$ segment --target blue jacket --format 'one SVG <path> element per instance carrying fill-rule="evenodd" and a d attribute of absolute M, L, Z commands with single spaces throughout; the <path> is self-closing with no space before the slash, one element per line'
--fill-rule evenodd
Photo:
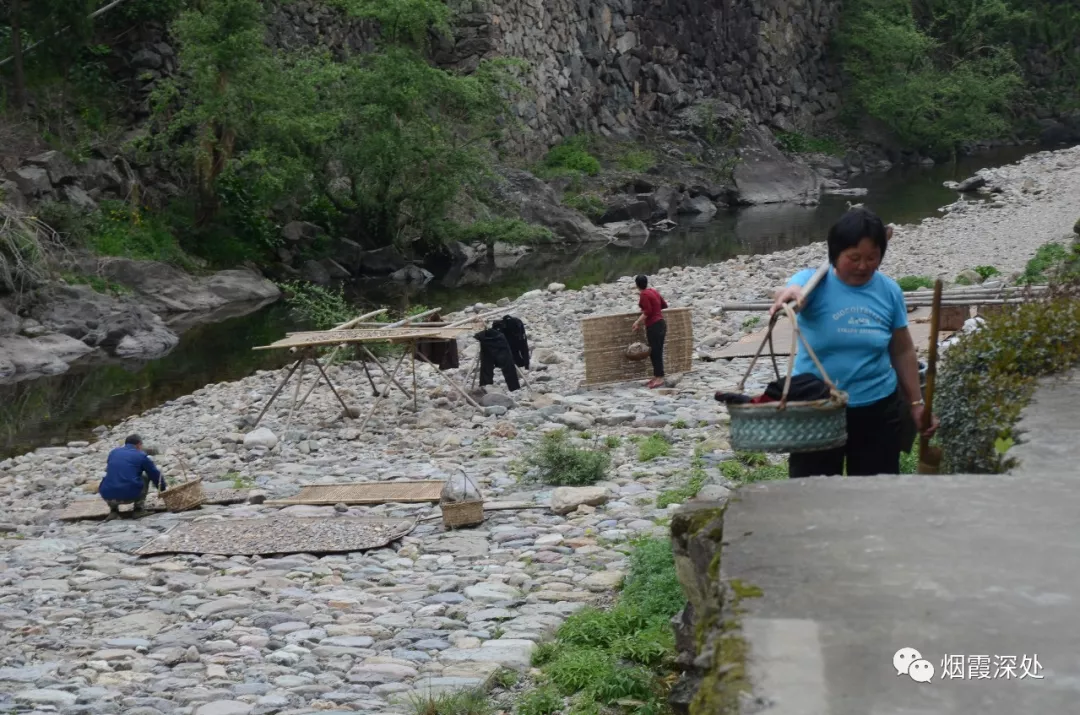
<path fill-rule="evenodd" d="M 148 455 L 133 446 L 127 445 L 113 449 L 108 456 L 106 474 L 99 487 L 99 494 L 104 500 L 136 500 L 143 491 L 143 472 L 160 489 L 164 489 L 164 481 L 160 472 Z"/>

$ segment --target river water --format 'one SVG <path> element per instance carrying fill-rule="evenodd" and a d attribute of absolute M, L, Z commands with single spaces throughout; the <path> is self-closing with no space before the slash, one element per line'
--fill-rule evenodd
<path fill-rule="evenodd" d="M 483 265 L 437 278 L 421 289 L 410 290 L 364 281 L 352 287 L 360 305 L 389 305 L 396 308 L 420 304 L 452 311 L 477 302 L 492 302 L 558 281 L 573 289 L 638 273 L 653 273 L 664 267 L 713 264 L 739 255 L 769 253 L 823 240 L 829 227 L 851 202 L 862 202 L 892 224 L 914 223 L 939 213 L 938 208 L 954 201 L 957 194 L 942 187 L 944 180 L 963 180 L 982 168 L 1016 162 L 1032 149 L 1009 148 L 962 159 L 955 164 L 904 168 L 850 180 L 849 187 L 864 187 L 870 192 L 864 197 L 825 196 L 817 207 L 781 205 L 743 208 L 719 214 L 706 224 L 685 224 L 670 232 L 651 237 L 643 246 L 634 248 L 588 246 L 537 251 L 521 258 L 499 258 L 495 265 Z M 74 365 L 63 375 L 0 386 L 0 456 L 19 454 L 42 446 L 91 439 L 94 426 L 114 423 L 212 383 L 240 379 L 257 370 L 282 366 L 289 358 L 281 351 L 252 351 L 252 347 L 269 343 L 300 327 L 280 302 L 243 317 L 191 329 L 183 334 L 179 346 L 166 356 L 146 363 Z"/>

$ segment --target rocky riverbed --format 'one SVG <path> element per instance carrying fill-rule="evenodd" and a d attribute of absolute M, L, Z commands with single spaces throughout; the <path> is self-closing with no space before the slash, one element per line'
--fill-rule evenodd
<path fill-rule="evenodd" d="M 251 434 L 250 425 L 285 373 L 267 371 L 233 383 L 215 384 L 98 432 L 101 441 L 45 448 L 0 464 L 0 710 L 27 712 L 229 715 L 342 711 L 410 712 L 409 699 L 428 692 L 493 684 L 500 668 L 528 672 L 530 653 L 570 612 L 609 597 L 625 570 L 632 538 L 665 534 L 671 508 L 657 508 L 660 492 L 685 484 L 693 453 L 700 454 L 712 495 L 728 487 L 717 466 L 733 456 L 726 441 L 726 415 L 711 393 L 735 385 L 748 362 L 695 362 L 695 370 L 652 392 L 636 384 L 582 391 L 584 367 L 578 320 L 586 316 L 632 310 L 636 300 L 629 277 L 615 283 L 570 292 L 555 284 L 497 306 L 527 323 L 533 355 L 529 389 L 507 395 L 500 377 L 475 411 L 428 366 L 418 368 L 419 411 L 395 389 L 361 434 L 324 386 L 289 423 L 290 388 L 260 424 L 273 434 Z M 54 511 L 90 494 L 101 475 L 107 451 L 138 431 L 160 453 L 155 458 L 172 480 L 190 472 L 202 476 L 208 489 L 252 486 L 271 498 L 293 495 L 300 484 L 447 478 L 466 470 L 490 501 L 515 502 L 521 508 L 489 512 L 482 526 L 447 533 L 435 505 L 286 507 L 244 504 L 109 522 L 57 523 Z M 987 173 L 988 202 L 965 199 L 939 219 L 898 228 L 884 266 L 886 273 L 953 276 L 972 265 L 995 265 L 1004 272 L 1017 271 L 1041 243 L 1066 239 L 1080 211 L 1080 149 L 1033 156 L 1017 165 Z M 270 514 L 417 518 L 413 532 L 384 549 L 341 555 L 135 557 L 130 552 L 181 521 L 265 517 Z M 820 263 L 825 249 L 819 244 L 780 254 L 742 258 L 703 268 L 662 271 L 654 280 L 671 305 L 693 307 L 696 341 L 703 350 L 740 337 L 747 314 L 726 314 L 718 308 L 725 301 L 761 299 L 795 270 Z M 609 478 L 587 491 L 557 491 L 532 481 L 526 460 L 546 431 L 565 428 L 584 446 L 614 445 Z M 370 385 L 357 363 L 329 367 L 329 374 L 348 404 L 366 413 L 372 402 Z M 644 462 L 632 437 L 664 432 L 671 443 L 670 454 Z M 465 339 L 458 380 L 476 355 L 476 341 Z M 769 377 L 764 365 L 751 382 L 758 386 Z"/>

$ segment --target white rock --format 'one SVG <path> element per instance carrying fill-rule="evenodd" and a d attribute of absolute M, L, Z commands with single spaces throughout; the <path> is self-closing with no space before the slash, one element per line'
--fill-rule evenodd
<path fill-rule="evenodd" d="M 598 506 L 606 504 L 610 497 L 608 490 L 603 487 L 558 487 L 552 493 L 550 503 L 552 511 L 558 514 L 568 514 L 582 505 L 593 506 Z"/>
<path fill-rule="evenodd" d="M 513 600 L 521 598 L 522 594 L 519 590 L 513 587 L 502 583 L 494 582 L 484 582 L 466 588 L 464 594 L 469 599 L 478 603 L 492 603 Z"/>
<path fill-rule="evenodd" d="M 258 448 L 273 449 L 278 443 L 278 438 L 270 429 L 261 427 L 245 435 L 243 444 L 246 449 L 253 449 Z"/>
<path fill-rule="evenodd" d="M 440 653 L 439 658 L 443 663 L 460 663 L 465 662 L 492 663 L 521 672 L 527 671 L 531 666 L 531 655 L 537 644 L 533 641 L 513 639 L 498 639 L 484 642 L 480 648 L 467 650 L 449 649 Z"/>

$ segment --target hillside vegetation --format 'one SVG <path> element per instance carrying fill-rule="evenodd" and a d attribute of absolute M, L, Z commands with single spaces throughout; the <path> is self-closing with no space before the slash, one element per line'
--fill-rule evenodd
<path fill-rule="evenodd" d="M 320 0 L 325 4 L 373 26 L 373 49 L 346 58 L 312 46 L 280 50 L 267 43 L 267 14 L 277 0 L 126 0 L 92 20 L 87 15 L 108 5 L 106 0 L 9 0 L 1 5 L 0 44 L 12 58 L 3 66 L 5 155 L 11 157 L 55 147 L 78 163 L 102 147 L 121 148 L 144 166 L 153 166 L 168 191 L 153 200 L 129 191 L 127 208 L 111 205 L 86 218 L 52 206 L 39 211 L 68 241 L 94 250 L 183 262 L 190 255 L 221 265 L 276 262 L 287 249 L 294 266 L 327 255 L 329 237 L 347 237 L 365 251 L 393 245 L 405 255 L 422 255 L 463 237 L 481 234 L 488 244 L 549 236 L 491 200 L 487 193 L 497 163 L 496 140 L 514 125 L 511 104 L 522 94 L 515 78 L 528 69 L 511 57 L 488 61 L 466 74 L 437 67 L 428 61 L 434 44 L 454 27 L 455 11 L 440 0 Z M 847 76 L 846 132 L 858 135 L 863 119 L 877 120 L 902 147 L 943 157 L 974 141 L 1040 131 L 1038 119 L 1080 111 L 1080 7 L 1062 0 L 854 0 L 845 4 L 833 51 Z M 124 77 L 114 49 L 132 33 L 149 26 L 165 27 L 175 52 L 169 66 Z M 568 136 L 541 165 L 539 172 L 594 175 L 593 164 L 567 164 L 565 155 L 576 139 Z M 281 227 L 296 220 L 316 227 L 319 235 L 300 246 L 285 246 Z M 624 168 L 646 170 L 654 161 L 648 152 L 626 151 Z M 574 194 L 566 202 L 595 218 L 603 207 Z M 791 151 L 818 150 L 794 134 L 778 138 Z"/>

